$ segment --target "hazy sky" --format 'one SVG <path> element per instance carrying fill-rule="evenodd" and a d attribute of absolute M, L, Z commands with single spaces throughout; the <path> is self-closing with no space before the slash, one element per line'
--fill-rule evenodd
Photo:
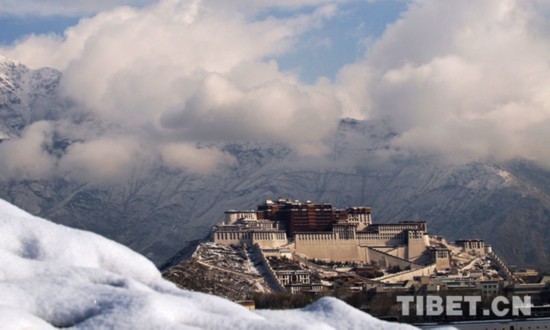
<path fill-rule="evenodd" d="M 284 143 L 301 155 L 321 158 L 328 150 L 325 139 L 333 133 L 340 119 L 347 117 L 383 122 L 395 135 L 390 145 L 398 152 L 438 154 L 449 160 L 459 162 L 488 159 L 505 160 L 524 157 L 550 167 L 550 129 L 550 39 L 549 2 L 540 0 L 418 0 L 414 1 L 308 0 L 163 0 L 159 2 L 135 1 L 9 1 L 0 6 L 1 29 L 10 31 L 0 47 L 0 53 L 34 68 L 49 66 L 64 72 L 60 92 L 74 101 L 79 111 L 87 112 L 103 124 L 101 129 L 83 132 L 71 122 L 40 122 L 29 127 L 21 139 L 2 145 L 0 151 L 33 150 L 40 153 L 42 168 L 103 177 L 114 176 L 138 159 L 160 159 L 169 166 L 199 173 L 210 173 L 219 163 L 232 163 L 232 158 L 219 149 L 219 142 L 262 141 Z M 81 141 L 72 145 L 61 158 L 45 154 L 40 146 L 49 144 L 54 132 Z M 35 164 L 33 157 L 15 157 L 11 168 L 26 169 L 26 161 Z"/>

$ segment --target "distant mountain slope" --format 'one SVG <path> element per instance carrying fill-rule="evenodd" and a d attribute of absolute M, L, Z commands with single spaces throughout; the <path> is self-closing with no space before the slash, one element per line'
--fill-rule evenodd
<path fill-rule="evenodd" d="M 222 146 L 238 160 L 217 173 L 206 176 L 191 175 L 170 169 L 158 163 L 137 164 L 129 179 L 121 182 L 106 184 L 76 182 L 60 177 L 45 180 L 9 179 L 0 180 L 0 197 L 41 216 L 47 217 L 59 223 L 93 231 L 130 246 L 160 265 L 179 251 L 181 257 L 210 232 L 209 228 L 221 219 L 225 209 L 254 208 L 262 199 L 284 197 L 332 202 L 335 206 L 368 205 L 373 207 L 374 222 L 395 222 L 401 220 L 422 218 L 428 222 L 430 234 L 442 234 L 450 239 L 473 237 L 486 239 L 509 264 L 534 265 L 550 270 L 550 241 L 545 239 L 550 229 L 550 173 L 527 161 L 516 160 L 507 163 L 479 162 L 459 165 L 443 163 L 434 157 L 424 156 L 382 157 L 380 151 L 385 151 L 393 133 L 382 123 L 342 120 L 337 130 L 327 143 L 333 147 L 328 160 L 299 158 L 285 145 L 250 142 L 236 143 Z M 34 71 L 12 61 L 0 59 L 0 124 L 4 133 L 16 138 L 30 122 L 62 116 L 70 101 L 61 99 L 56 92 L 61 74 L 49 69 Z"/>

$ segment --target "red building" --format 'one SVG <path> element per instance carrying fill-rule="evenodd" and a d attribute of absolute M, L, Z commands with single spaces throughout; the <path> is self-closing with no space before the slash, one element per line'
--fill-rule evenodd
<path fill-rule="evenodd" d="M 258 219 L 266 219 L 278 222 L 285 228 L 288 234 L 292 234 L 296 232 L 327 231 L 332 231 L 332 225 L 339 219 L 337 219 L 331 204 L 327 203 L 320 204 L 316 204 L 309 201 L 303 202 L 280 199 L 275 202 L 268 200 L 263 204 L 259 205 L 257 213 Z"/>
<path fill-rule="evenodd" d="M 276 201 L 267 200 L 264 204 L 258 205 L 257 216 L 258 219 L 264 219 L 278 222 L 287 232 L 289 236 L 297 232 L 308 232 L 331 231 L 334 224 L 340 222 L 346 222 L 354 224 L 361 230 L 371 224 L 371 208 L 367 207 L 351 207 L 347 209 L 334 209 L 330 203 L 324 203 L 318 204 L 310 201 L 302 202 L 296 200 L 280 199 Z"/>

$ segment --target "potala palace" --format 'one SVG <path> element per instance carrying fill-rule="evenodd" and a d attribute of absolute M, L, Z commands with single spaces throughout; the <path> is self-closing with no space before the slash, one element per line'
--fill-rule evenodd
<path fill-rule="evenodd" d="M 429 237 L 426 221 L 405 221 L 387 224 L 372 224 L 371 208 L 363 206 L 340 209 L 333 208 L 329 203 L 318 204 L 310 201 L 303 202 L 296 200 L 280 199 L 276 201 L 267 200 L 255 210 L 230 210 L 225 212 L 225 220 L 213 228 L 213 242 L 223 245 L 256 245 L 269 256 L 287 256 L 298 255 L 308 259 L 331 261 L 373 263 L 385 267 L 397 266 L 403 269 L 417 270 L 421 272 L 411 272 L 410 276 L 428 275 L 436 270 L 445 270 L 451 267 L 450 253 L 454 249 L 473 252 L 477 255 L 483 255 L 492 249 L 481 240 L 465 240 L 457 241 L 455 246 L 448 244 L 442 237 Z"/>

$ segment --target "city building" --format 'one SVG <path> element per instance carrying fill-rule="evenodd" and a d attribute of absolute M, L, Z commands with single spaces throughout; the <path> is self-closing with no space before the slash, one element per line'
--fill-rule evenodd
<path fill-rule="evenodd" d="M 455 241 L 455 245 L 460 247 L 466 252 L 470 252 L 479 255 L 484 255 L 486 252 L 484 241 L 479 239 L 469 239 L 465 240 L 459 240 Z"/>

